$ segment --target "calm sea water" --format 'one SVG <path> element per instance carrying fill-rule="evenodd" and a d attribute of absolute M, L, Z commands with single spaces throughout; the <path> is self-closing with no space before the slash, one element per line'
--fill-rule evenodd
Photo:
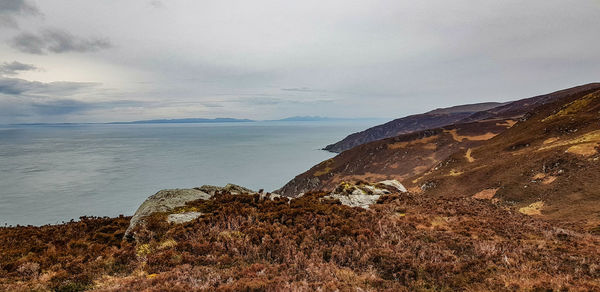
<path fill-rule="evenodd" d="M 195 187 L 205 184 L 222 185 L 234 183 L 254 189 L 275 190 L 295 176 L 321 161 L 334 155 L 318 149 L 328 144 L 339 140 L 348 134 L 376 124 L 381 121 L 353 121 L 349 122 L 273 122 L 206 124 L 89 125 L 35 126 L 0 126 L 0 225 L 35 225 L 59 223 L 85 215 L 102 216 L 131 215 L 146 198 L 161 189 Z"/>

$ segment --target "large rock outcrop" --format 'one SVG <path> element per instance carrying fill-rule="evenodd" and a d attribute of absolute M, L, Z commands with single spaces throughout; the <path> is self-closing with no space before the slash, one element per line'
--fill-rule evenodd
<path fill-rule="evenodd" d="M 133 229 L 139 224 L 143 222 L 143 218 L 158 212 L 168 212 L 176 208 L 184 206 L 188 202 L 202 199 L 203 200 L 209 199 L 212 195 L 201 190 L 195 189 L 169 189 L 165 190 L 162 190 L 151 196 L 142 203 L 135 213 L 130 222 L 130 225 L 126 231 L 125 236 L 127 238 L 131 238 Z"/>
<path fill-rule="evenodd" d="M 227 192 L 232 194 L 253 193 L 252 190 L 232 184 L 228 184 L 224 187 L 205 185 L 197 188 L 187 189 L 172 189 L 162 190 L 151 196 L 142 203 L 135 213 L 125 234 L 125 238 L 130 239 L 134 236 L 133 231 L 139 224 L 143 224 L 144 218 L 155 213 L 162 212 L 169 212 L 184 206 L 189 202 L 199 200 L 208 200 L 218 192 Z M 182 223 L 190 221 L 200 216 L 200 212 L 189 212 L 178 214 L 169 214 L 167 221 L 173 223 Z"/>
<path fill-rule="evenodd" d="M 401 183 L 396 180 L 386 180 L 375 184 L 365 183 L 351 184 L 342 182 L 335 190 L 325 197 L 328 199 L 335 199 L 339 200 L 341 204 L 352 207 L 362 207 L 360 208 L 368 209 L 370 205 L 375 204 L 379 198 L 383 195 L 394 193 L 403 193 L 408 191 L 406 189 Z"/>
<path fill-rule="evenodd" d="M 258 194 L 249 189 L 233 184 L 229 184 L 224 187 L 205 185 L 200 187 L 189 189 L 172 189 L 162 190 L 151 196 L 142 203 L 132 218 L 125 234 L 125 239 L 133 239 L 135 236 L 135 231 L 138 226 L 145 223 L 144 219 L 149 216 L 156 213 L 167 213 L 166 219 L 169 223 L 178 224 L 189 222 L 201 216 L 201 212 L 194 211 L 180 212 L 185 205 L 189 202 L 200 200 L 211 200 L 216 193 L 226 193 L 235 195 L 240 194 Z M 402 184 L 396 180 L 387 180 L 372 184 L 364 182 L 353 184 L 343 182 L 333 191 L 323 198 L 330 199 L 337 199 L 344 205 L 368 209 L 370 205 L 375 204 L 382 195 L 394 193 L 402 193 L 407 191 Z M 281 197 L 277 194 L 259 192 L 261 198 L 275 199 Z"/>

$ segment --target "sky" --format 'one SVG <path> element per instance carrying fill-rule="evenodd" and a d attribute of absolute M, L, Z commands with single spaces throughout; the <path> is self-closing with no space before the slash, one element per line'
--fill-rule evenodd
<path fill-rule="evenodd" d="M 69 122 L 98 122 L 169 118 L 214 118 L 219 117 L 274 119 L 301 115 L 357 118 L 372 117 L 391 119 L 451 105 L 491 101 L 505 101 L 528 97 L 600 80 L 600 0 L 527 0 L 468 0 L 389 1 L 315 0 L 292 1 L 258 0 L 251 1 L 157 0 L 0 0 L 0 123 Z"/>

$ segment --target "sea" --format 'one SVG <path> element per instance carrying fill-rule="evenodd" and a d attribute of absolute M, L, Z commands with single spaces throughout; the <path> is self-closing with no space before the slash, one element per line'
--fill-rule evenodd
<path fill-rule="evenodd" d="M 319 162 L 330 158 L 335 155 L 320 149 L 343 138 L 349 134 L 379 124 L 382 120 L 345 120 L 337 121 L 201 123 L 169 124 L 84 124 L 0 126 L 0 225 L 5 226 L 57 224 L 84 216 L 105 216 L 132 215 L 140 204 L 149 196 L 162 189 L 198 187 L 205 184 L 222 186 L 230 182 L 256 190 L 273 191 Z"/>

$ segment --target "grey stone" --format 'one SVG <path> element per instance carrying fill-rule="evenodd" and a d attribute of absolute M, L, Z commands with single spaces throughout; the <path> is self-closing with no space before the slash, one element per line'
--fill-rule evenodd
<path fill-rule="evenodd" d="M 194 189 L 202 191 L 207 193 L 211 195 L 212 196 L 213 195 L 217 192 L 228 192 L 232 194 L 238 194 L 253 193 L 255 192 L 249 189 L 238 185 L 232 184 L 228 184 L 224 187 L 215 186 L 209 185 L 204 185 L 200 187 Z"/>
<path fill-rule="evenodd" d="M 176 208 L 184 206 L 188 202 L 203 199 L 201 200 L 206 200 L 210 199 L 212 195 L 197 189 L 169 189 L 167 190 L 162 190 L 151 196 L 142 203 L 135 213 L 131 220 L 128 228 L 125 233 L 125 238 L 131 238 L 133 229 L 139 224 L 143 222 L 143 218 L 157 212 L 168 212 Z"/>
<path fill-rule="evenodd" d="M 377 183 L 384 185 L 396 188 L 398 191 L 403 192 L 407 192 L 407 190 L 399 181 L 395 180 L 384 180 Z"/>
<path fill-rule="evenodd" d="M 179 224 L 191 221 L 197 218 L 203 214 L 199 212 L 187 212 L 185 213 L 176 213 L 168 215 L 167 222 L 172 223 Z"/>

